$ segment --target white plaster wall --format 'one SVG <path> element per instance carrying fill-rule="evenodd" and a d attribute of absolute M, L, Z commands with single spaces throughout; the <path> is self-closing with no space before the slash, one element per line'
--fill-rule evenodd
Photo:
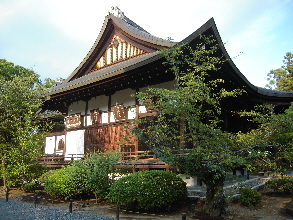
<path fill-rule="evenodd" d="M 70 160 L 71 156 L 71 155 L 68 154 L 84 154 L 84 136 L 85 130 L 79 130 L 75 131 L 70 131 L 66 133 L 66 154 L 65 156 L 67 160 Z"/>
<path fill-rule="evenodd" d="M 135 94 L 135 90 L 131 89 L 126 89 L 124 90 L 118 91 L 113 95 L 111 97 L 111 106 L 113 106 L 117 104 L 122 104 L 125 106 L 123 107 L 134 106 L 135 104 L 135 98 L 130 96 L 133 94 Z"/>
<path fill-rule="evenodd" d="M 101 123 L 108 123 L 108 112 L 102 112 L 101 117 Z"/>
<path fill-rule="evenodd" d="M 110 112 L 110 122 L 115 122 L 114 113 L 112 112 Z"/>
<path fill-rule="evenodd" d="M 69 115 L 77 113 L 81 113 L 81 115 L 85 115 L 86 102 L 82 101 L 77 101 L 79 102 L 75 102 L 71 104 L 68 108 L 68 115 Z"/>
<path fill-rule="evenodd" d="M 146 113 L 147 111 L 146 107 L 144 106 L 139 106 L 139 113 Z"/>
<path fill-rule="evenodd" d="M 87 112 L 89 115 L 90 111 L 90 110 L 97 109 L 97 108 L 102 111 L 108 111 L 108 103 L 109 97 L 104 95 L 100 96 L 94 97 L 88 102 L 88 112 Z"/>
<path fill-rule="evenodd" d="M 130 119 L 135 119 L 136 115 L 136 107 L 132 107 L 134 108 L 129 108 L 128 110 L 128 114 L 127 118 Z"/>
<path fill-rule="evenodd" d="M 85 118 L 87 118 L 87 126 L 93 125 L 92 124 L 91 116 L 89 115 Z M 84 124 L 85 124 L 85 123 L 84 122 Z"/>
<path fill-rule="evenodd" d="M 55 144 L 55 136 L 50 136 L 52 137 L 46 137 L 45 152 L 45 154 L 54 154 Z"/>

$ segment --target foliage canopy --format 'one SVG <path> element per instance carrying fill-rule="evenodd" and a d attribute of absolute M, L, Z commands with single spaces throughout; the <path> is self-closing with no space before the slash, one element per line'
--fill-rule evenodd
<path fill-rule="evenodd" d="M 31 181 L 28 179 L 28 172 L 30 168 L 35 162 L 35 158 L 42 153 L 43 139 L 46 132 L 50 127 L 49 124 L 42 122 L 36 113 L 39 109 L 44 100 L 39 94 L 46 89 L 39 80 L 39 76 L 31 70 L 15 65 L 1 58 L 0 63 L 0 147 L 1 169 L 1 175 L 4 179 L 5 185 L 10 185 L 27 181 Z"/>
<path fill-rule="evenodd" d="M 279 91 L 293 92 L 293 55 L 291 52 L 287 52 L 285 56 L 283 61 L 284 65 L 280 68 L 273 70 L 272 70 L 267 74 L 268 78 L 267 77 L 268 82 L 269 83 L 265 86 L 271 89 L 275 89 Z"/>
<path fill-rule="evenodd" d="M 183 45 L 163 51 L 166 61 L 175 77 L 176 81 L 176 89 L 172 90 L 161 88 L 149 88 L 146 93 L 138 93 L 136 96 L 140 102 L 146 103 L 147 107 L 154 109 L 159 112 L 158 116 L 152 118 L 142 119 L 137 122 L 139 126 L 133 129 L 139 139 L 143 140 L 159 158 L 171 165 L 177 166 L 184 173 L 197 176 L 207 184 L 206 212 L 213 215 L 221 215 L 225 209 L 224 207 L 225 203 L 223 193 L 223 183 L 226 175 L 233 168 L 247 165 L 249 157 L 247 154 L 249 146 L 244 146 L 235 134 L 223 131 L 220 126 L 221 106 L 220 104 L 223 99 L 240 95 L 243 91 L 237 89 L 229 91 L 221 86 L 224 80 L 219 77 L 210 78 L 211 75 L 215 76 L 225 61 L 218 53 L 218 47 L 213 39 L 203 36 L 200 43 L 193 47 L 189 45 Z"/>

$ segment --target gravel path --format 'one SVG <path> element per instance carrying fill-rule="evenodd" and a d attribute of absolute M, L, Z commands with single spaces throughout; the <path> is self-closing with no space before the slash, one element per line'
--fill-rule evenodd
<path fill-rule="evenodd" d="M 4 199 L 0 198 L 0 220 L 17 220 L 21 219 L 22 220 L 84 220 L 95 220 L 113 220 L 113 218 L 108 217 L 97 214 L 82 212 L 77 212 L 69 213 L 69 210 L 53 208 L 50 208 L 42 206 L 38 206 L 35 208 L 33 204 L 20 203 L 14 202 L 8 202 Z"/>

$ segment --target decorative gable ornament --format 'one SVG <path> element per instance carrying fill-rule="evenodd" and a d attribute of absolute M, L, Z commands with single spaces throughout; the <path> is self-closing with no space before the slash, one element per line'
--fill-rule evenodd
<path fill-rule="evenodd" d="M 75 115 L 70 115 L 64 118 L 64 121 L 66 129 L 78 128 L 81 127 L 81 114 L 73 114 Z"/>
<path fill-rule="evenodd" d="M 126 60 L 126 59 L 135 57 L 146 53 L 144 50 L 139 48 L 124 40 L 117 35 L 115 35 L 107 48 L 94 67 L 91 71 L 95 71 L 106 66 L 107 66 Z"/>
<path fill-rule="evenodd" d="M 161 38 L 152 35 L 127 17 L 118 7 L 112 7 L 112 9 L 106 17 L 100 33 L 92 47 L 86 56 L 80 64 L 64 82 L 62 86 L 56 86 L 53 90 L 63 87 L 67 87 L 68 83 L 79 84 L 80 87 L 79 79 L 84 83 L 88 84 L 88 80 L 94 79 L 94 81 L 99 80 L 99 76 L 103 78 L 103 72 L 113 72 L 112 70 L 108 71 L 104 69 L 109 68 L 114 69 L 118 68 L 119 71 L 125 68 L 129 68 L 127 61 L 133 60 L 136 64 L 131 68 L 135 68 L 140 62 L 134 61 L 140 58 L 145 61 L 148 54 L 153 54 L 176 44 L 175 42 Z M 107 74 L 107 77 L 111 77 L 111 74 Z M 87 80 L 80 79 L 84 77 Z M 144 62 L 140 64 L 144 66 Z"/>

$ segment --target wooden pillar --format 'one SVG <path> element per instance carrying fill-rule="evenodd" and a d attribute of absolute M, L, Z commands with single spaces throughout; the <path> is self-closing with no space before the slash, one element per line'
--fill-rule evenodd
<path fill-rule="evenodd" d="M 108 95 L 108 125 L 110 123 L 111 111 L 111 95 Z"/>
<path fill-rule="evenodd" d="M 135 98 L 136 113 L 136 119 L 138 119 L 139 115 L 139 102 L 137 98 Z M 134 150 L 136 153 L 139 149 L 138 148 L 138 141 L 136 138 L 134 141 L 134 148 L 135 148 Z M 135 91 L 135 93 L 138 93 L 139 92 L 139 88 L 136 88 Z"/>
<path fill-rule="evenodd" d="M 89 99 L 86 99 L 85 102 L 86 103 L 85 110 L 85 117 L 84 124 L 85 122 L 84 127 L 88 126 L 87 122 L 88 108 L 88 103 Z"/>

